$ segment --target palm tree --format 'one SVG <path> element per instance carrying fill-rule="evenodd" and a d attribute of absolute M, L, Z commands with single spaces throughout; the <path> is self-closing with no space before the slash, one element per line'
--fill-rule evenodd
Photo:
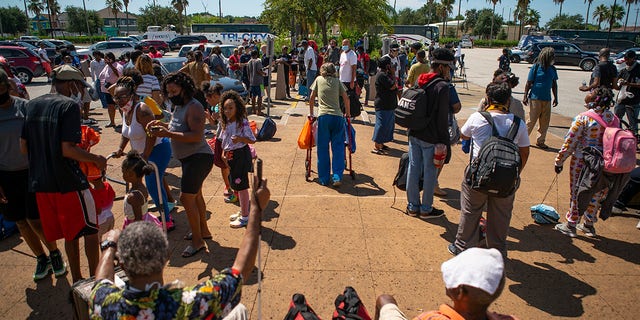
<path fill-rule="evenodd" d="M 28 10 L 34 13 L 34 14 L 36 18 L 36 28 L 38 31 L 41 27 L 37 24 L 40 22 L 40 17 L 41 13 L 45 10 L 45 7 L 41 0 L 29 0 L 28 5 Z"/>
<path fill-rule="evenodd" d="M 183 28 L 184 30 L 183 18 L 182 14 L 185 8 L 184 8 L 183 4 L 183 0 L 171 0 L 171 5 L 175 8 L 178 13 L 180 17 L 180 33 L 183 34 L 184 34 Z"/>
<path fill-rule="evenodd" d="M 187 8 L 189 4 L 188 0 L 182 0 L 182 4 L 184 12 L 184 21 L 185 27 L 187 30 L 187 34 L 191 33 L 190 32 L 190 28 L 186 27 L 187 23 Z"/>
<path fill-rule="evenodd" d="M 585 18 L 585 30 L 588 29 L 588 23 L 590 7 L 593 1 L 594 0 L 583 0 L 585 1 L 583 2 L 588 4 L 587 11 Z"/>
<path fill-rule="evenodd" d="M 624 8 L 620 5 L 616 4 L 615 7 L 613 4 L 607 11 L 607 17 L 609 20 L 610 26 L 609 24 L 609 29 L 611 29 L 613 25 L 623 18 L 625 16 L 625 12 Z"/>
<path fill-rule="evenodd" d="M 601 23 L 606 20 L 609 14 L 609 10 L 606 5 L 602 4 L 599 4 L 595 9 L 593 13 L 593 18 L 597 20 L 598 22 L 598 30 L 601 30 Z"/>
<path fill-rule="evenodd" d="M 446 31 L 447 21 L 449 15 L 453 10 L 453 4 L 455 0 L 441 0 L 441 2 L 438 6 L 437 10 L 439 13 L 443 20 L 443 27 L 442 36 L 446 35 Z"/>
<path fill-rule="evenodd" d="M 52 20 L 57 29 L 58 26 L 59 28 L 57 21 L 58 22 L 57 16 L 61 13 L 61 9 L 59 4 L 57 0 L 52 0 L 50 6 L 50 12 L 52 16 Z"/>
<path fill-rule="evenodd" d="M 529 5 L 530 0 L 518 0 L 516 7 L 514 11 L 514 20 L 518 20 L 520 23 L 519 31 L 519 35 L 522 35 L 522 30 L 524 22 Z"/>
<path fill-rule="evenodd" d="M 560 6 L 559 12 L 558 16 L 562 15 L 562 9 L 564 0 L 554 0 L 552 1 L 556 4 L 559 4 Z"/>
<path fill-rule="evenodd" d="M 626 0 L 627 6 L 627 12 L 625 20 L 624 29 L 626 31 L 629 16 L 631 13 L 630 6 L 633 4 L 635 4 L 639 1 L 637 0 Z"/>
<path fill-rule="evenodd" d="M 105 2 L 107 6 L 112 10 L 110 11 L 114 14 L 115 20 L 115 27 L 118 28 L 118 20 L 117 18 L 118 12 L 122 10 L 123 6 L 121 0 L 106 0 Z"/>
<path fill-rule="evenodd" d="M 493 37 L 494 23 L 495 11 L 495 7 L 497 3 L 501 2 L 501 0 L 486 0 L 489 2 L 493 3 L 493 7 L 492 12 L 491 22 L 490 41 L 490 47 Z"/>
<path fill-rule="evenodd" d="M 129 0 L 123 0 L 124 8 L 125 8 L 126 20 L 126 33 L 128 36 L 129 24 L 129 14 L 128 10 Z"/>
<path fill-rule="evenodd" d="M 538 26 L 539 23 L 541 18 L 541 15 L 539 11 L 534 9 L 528 9 L 524 21 L 526 24 L 531 25 Z"/>

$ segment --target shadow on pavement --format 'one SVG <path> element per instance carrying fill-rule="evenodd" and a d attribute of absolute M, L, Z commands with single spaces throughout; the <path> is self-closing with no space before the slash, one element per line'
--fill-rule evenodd
<path fill-rule="evenodd" d="M 584 237 L 580 239 L 593 244 L 594 248 L 608 255 L 615 256 L 626 261 L 639 265 L 640 263 L 640 244 L 627 242 L 609 238 L 604 237 L 599 235 L 597 238 Z"/>
<path fill-rule="evenodd" d="M 558 254 L 565 259 L 557 262 L 565 264 L 572 264 L 576 261 L 581 261 L 594 264 L 596 260 L 593 256 L 572 244 L 572 238 L 568 237 L 553 229 L 553 225 L 537 225 L 533 224 L 525 226 L 522 230 L 510 227 L 509 232 L 509 236 L 518 240 L 516 243 L 508 239 L 508 250 L 512 251 L 531 252 L 550 252 Z M 540 245 L 542 241 L 543 245 Z"/>
<path fill-rule="evenodd" d="M 535 265 L 530 265 L 518 260 L 507 260 L 507 264 L 515 271 L 507 272 L 506 277 L 517 283 L 509 286 L 509 290 L 533 307 L 543 311 L 553 316 L 564 317 L 581 317 L 584 313 L 583 298 L 598 293 L 595 288 L 563 271 L 557 269 L 547 263 L 534 262 Z M 550 291 L 550 283 L 562 284 L 553 287 Z"/>
<path fill-rule="evenodd" d="M 26 319 L 73 319 L 73 313 L 72 306 L 70 302 L 71 294 L 71 287 L 66 277 L 56 278 L 51 276 L 39 281 L 38 281 L 35 289 L 28 288 L 25 290 L 26 302 L 32 310 L 31 314 Z"/>

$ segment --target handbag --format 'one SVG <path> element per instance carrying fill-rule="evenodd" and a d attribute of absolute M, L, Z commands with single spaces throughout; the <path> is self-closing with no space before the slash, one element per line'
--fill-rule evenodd
<path fill-rule="evenodd" d="M 313 122 L 311 119 L 307 118 L 301 131 L 298 138 L 298 147 L 301 149 L 311 149 L 313 146 Z"/>

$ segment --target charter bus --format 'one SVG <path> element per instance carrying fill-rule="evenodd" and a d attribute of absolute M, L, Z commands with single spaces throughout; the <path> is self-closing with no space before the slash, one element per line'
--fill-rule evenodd
<path fill-rule="evenodd" d="M 423 43 L 428 45 L 433 41 L 437 42 L 439 39 L 439 29 L 437 26 L 427 25 L 392 25 L 387 28 L 380 26 L 375 26 L 373 30 L 371 30 L 372 34 L 380 34 L 384 38 L 386 37 L 391 38 L 397 41 L 404 40 L 408 43 L 418 42 Z"/>
<path fill-rule="evenodd" d="M 607 46 L 607 39 L 609 39 L 608 44 L 609 48 L 614 52 L 618 52 L 630 47 L 637 47 L 640 43 L 640 32 L 632 32 L 614 31 L 610 33 L 606 31 L 583 30 L 563 29 L 553 29 L 546 32 L 550 36 L 559 36 L 568 40 L 566 41 L 577 45 L 582 49 L 588 51 L 597 51 Z"/>
<path fill-rule="evenodd" d="M 220 44 L 230 44 L 239 45 L 246 41 L 254 40 L 264 42 L 267 36 L 273 36 L 267 24 L 232 24 L 218 23 L 214 24 L 204 23 L 195 23 L 191 25 L 191 34 L 196 35 L 205 35 L 209 41 Z"/>

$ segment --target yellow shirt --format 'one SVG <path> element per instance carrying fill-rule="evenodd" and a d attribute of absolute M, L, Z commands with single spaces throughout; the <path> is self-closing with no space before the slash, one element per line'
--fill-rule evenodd
<path fill-rule="evenodd" d="M 422 63 L 418 61 L 418 62 L 411 66 L 408 75 L 406 82 L 407 84 L 411 84 L 413 86 L 417 84 L 417 81 L 420 75 L 424 73 L 428 73 L 430 72 L 430 68 L 428 64 L 426 63 Z"/>

